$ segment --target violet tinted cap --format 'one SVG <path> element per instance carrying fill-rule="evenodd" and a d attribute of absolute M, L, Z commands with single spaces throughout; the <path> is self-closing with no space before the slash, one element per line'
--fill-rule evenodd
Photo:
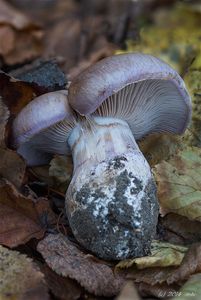
<path fill-rule="evenodd" d="M 191 101 L 183 80 L 176 71 L 167 64 L 159 59 L 150 55 L 136 53 L 117 55 L 106 58 L 88 68 L 74 79 L 69 89 L 69 103 L 80 115 L 88 115 L 92 114 L 119 118 L 127 121 L 136 139 L 138 139 L 148 134 L 155 132 L 170 132 L 180 134 L 184 132 L 191 118 Z"/>
<path fill-rule="evenodd" d="M 13 123 L 13 146 L 18 148 L 18 153 L 24 157 L 29 165 L 39 165 L 48 163 L 51 157 L 50 153 L 67 154 L 71 153 L 67 143 L 68 134 L 74 125 L 75 119 L 72 110 L 69 105 L 67 99 L 67 90 L 52 92 L 39 96 L 22 109 L 22 111 L 18 114 Z"/>

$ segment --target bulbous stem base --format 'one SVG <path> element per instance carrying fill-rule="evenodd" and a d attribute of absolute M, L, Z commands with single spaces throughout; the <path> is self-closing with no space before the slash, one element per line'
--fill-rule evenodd
<path fill-rule="evenodd" d="M 120 120 L 95 118 L 92 129 L 87 128 L 86 124 L 78 126 L 71 135 L 69 143 L 73 152 L 73 157 L 75 165 L 73 178 L 66 195 L 66 205 L 67 213 L 72 230 L 77 240 L 86 248 L 102 258 L 112 260 L 124 259 L 130 257 L 143 256 L 149 252 L 151 241 L 154 236 L 157 222 L 158 212 L 158 205 L 156 197 L 156 187 L 148 164 L 139 149 L 127 124 Z"/>

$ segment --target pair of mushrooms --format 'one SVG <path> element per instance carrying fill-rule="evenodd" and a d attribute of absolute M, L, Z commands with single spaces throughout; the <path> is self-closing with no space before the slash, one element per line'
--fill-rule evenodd
<path fill-rule="evenodd" d="M 182 134 L 185 130 L 190 120 L 191 114 L 191 101 L 182 79 L 170 66 L 153 56 L 135 53 L 131 54 L 118 55 L 106 58 L 90 67 L 73 80 L 68 91 L 58 91 L 42 95 L 31 102 L 18 114 L 13 124 L 14 145 L 30 166 L 46 164 L 54 153 L 66 155 L 72 153 L 74 166 L 73 177 L 66 194 L 66 209 L 69 222 L 75 237 L 84 247 L 103 258 L 116 260 L 145 255 L 149 252 L 151 241 L 155 234 L 158 215 L 158 204 L 156 194 L 156 186 L 149 166 L 138 146 L 136 141 L 151 133 L 160 132 L 167 132 Z"/>

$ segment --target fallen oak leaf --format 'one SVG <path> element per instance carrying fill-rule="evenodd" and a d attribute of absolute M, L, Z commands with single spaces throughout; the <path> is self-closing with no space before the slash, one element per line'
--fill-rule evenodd
<path fill-rule="evenodd" d="M 51 225 L 56 223 L 55 217 L 49 206 L 48 200 L 44 198 L 33 199 L 32 197 L 26 197 L 19 193 L 13 185 L 6 180 L 1 179 L 0 182 L 0 243 L 9 247 L 15 247 L 28 241 L 33 237 L 39 239 L 43 237 L 45 232 L 47 228 L 45 223 L 51 224 Z"/>
<path fill-rule="evenodd" d="M 88 255 L 84 253 L 79 249 L 65 236 L 61 234 L 54 235 L 50 234 L 38 243 L 37 250 L 41 253 L 49 267 L 54 270 L 57 274 L 74 279 L 83 287 L 89 292 L 97 296 L 101 296 L 110 297 L 118 294 L 124 282 L 124 280 L 122 276 L 118 274 L 115 275 L 110 267 L 100 261 L 97 261 L 93 255 Z"/>
<path fill-rule="evenodd" d="M 158 197 L 160 204 L 160 211 L 163 216 L 170 212 L 185 216 L 191 220 L 201 221 L 201 153 L 201 149 L 194 147 L 190 147 L 180 152 L 167 162 L 164 161 L 154 167 L 154 171 L 153 169 L 157 184 Z"/>
<path fill-rule="evenodd" d="M 0 300 L 23 300 L 27 299 L 32 300 L 48 300 L 49 298 L 47 288 L 45 283 L 44 276 L 30 258 L 16 251 L 12 251 L 0 245 Z"/>

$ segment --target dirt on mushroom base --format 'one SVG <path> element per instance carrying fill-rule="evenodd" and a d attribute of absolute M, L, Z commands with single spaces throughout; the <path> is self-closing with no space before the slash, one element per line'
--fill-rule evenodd
<path fill-rule="evenodd" d="M 190 287 L 187 280 L 186 290 L 183 291 L 180 297 L 180 295 L 178 290 L 183 283 L 180 279 L 184 278 L 184 282 L 189 275 L 189 265 L 195 269 L 190 269 L 190 273 L 196 272 L 200 272 L 200 246 L 195 244 L 195 247 L 190 251 L 183 267 L 178 269 L 177 280 L 175 276 L 176 285 L 168 285 L 164 282 L 167 278 L 169 270 L 167 267 L 163 268 L 161 264 L 158 268 L 148 268 L 144 269 L 144 272 L 139 273 L 134 269 L 128 271 L 132 281 L 135 281 L 141 296 L 155 297 L 179 295 L 180 300 L 182 296 L 189 295 L 193 298 L 198 297 L 200 300 L 200 295 L 198 287 L 200 287 L 200 280 L 199 273 L 191 278 L 189 284 L 193 284 Z M 179 215 L 174 216 L 174 223 L 171 218 L 168 220 L 169 214 L 164 219 L 169 225 L 162 226 L 160 233 L 160 238 L 164 238 L 175 243 L 184 244 L 191 244 L 200 241 L 200 233 L 201 229 L 199 227 L 201 223 L 197 221 L 191 221 L 183 216 L 182 223 Z M 53 203 L 54 209 L 56 206 L 57 213 L 62 213 L 64 198 L 55 184 L 47 192 L 47 186 L 40 177 L 31 175 L 29 173 L 29 179 L 28 181 L 36 193 L 34 196 L 39 195 L 46 195 L 49 193 L 50 202 Z M 72 300 L 72 294 L 68 291 L 72 292 L 72 288 L 69 288 L 68 284 L 69 279 L 70 278 L 58 275 L 55 281 L 52 282 L 47 280 L 49 288 L 50 289 L 57 284 L 58 286 L 57 291 L 52 291 L 58 298 L 62 299 L 62 292 L 65 291 L 65 298 L 69 296 Z M 109 51 L 110 53 L 114 50 L 105 48 L 106 49 L 101 49 L 98 54 L 94 47 L 93 50 L 94 56 L 85 60 L 84 65 L 75 67 L 75 72 L 79 72 L 80 68 L 84 68 L 99 58 L 105 56 Z M 94 292 L 101 291 L 100 284 L 98 280 L 94 282 L 94 278 L 101 278 L 94 272 L 85 279 L 92 285 L 90 287 Z M 38 255 L 35 251 L 35 247 L 33 243 L 29 243 L 19 249 L 20 252 L 27 252 L 33 257 L 35 262 L 38 261 Z M 100 282 L 104 279 L 104 284 L 101 286 L 103 291 L 111 292 L 111 282 L 108 278 L 108 273 L 103 271 Z M 78 289 L 73 295 L 74 299 L 86 296 L 86 292 L 81 288 L 79 284 L 73 281 L 73 287 Z M 94 257 L 90 259 L 90 254 L 86 254 L 83 248 L 80 253 L 84 253 L 90 264 L 89 272 L 90 271 L 92 263 L 98 259 Z M 161 155 L 159 150 L 156 154 L 154 151 L 156 161 L 158 162 L 162 160 Z M 173 142 L 170 154 L 166 153 L 168 157 L 173 156 L 175 152 L 174 144 Z M 157 51 L 154 45 L 157 45 L 158 49 L 161 42 L 155 42 L 155 39 L 153 43 L 154 54 L 156 55 Z M 198 42 L 194 41 L 189 49 L 193 49 L 197 46 Z M 162 42 L 162 37 L 166 38 L 166 34 L 156 34 Z M 67 226 L 65 222 L 65 230 L 61 232 L 66 233 L 66 229 L 69 235 L 72 237 Z M 73 267 L 76 274 L 76 269 L 75 258 L 72 258 Z M 174 46 L 169 48 L 171 52 L 177 54 L 177 51 L 171 51 L 176 48 Z M 189 39 L 192 35 L 193 29 L 188 33 Z M 182 27 L 186 25 L 187 17 L 182 24 Z M 121 28 L 122 24 L 118 17 L 118 24 Z M 153 154 L 152 149 L 150 147 L 149 152 L 150 156 Z M 59 229 L 63 228 L 63 223 L 58 225 Z M 86 33 L 91 36 L 91 40 L 93 40 L 93 35 L 91 31 L 90 34 Z M 23 190 L 27 192 L 28 187 L 22 187 Z M 152 51 L 152 47 L 150 44 L 148 52 Z M 18 283 L 19 276 L 15 279 L 15 283 Z M 185 146 L 183 139 L 179 142 Z M 12 2 L 22 3 L 23 1 L 13 1 Z M 70 46 L 71 44 L 67 38 L 66 41 Z M 197 285 L 194 285 L 193 281 L 194 279 L 195 284 L 197 279 Z M 58 17 L 55 11 L 54 17 Z M 50 254 L 51 258 L 55 252 Z M 165 2 L 167 3 L 167 1 L 160 1 L 160 3 Z M 57 274 L 52 271 L 54 275 L 55 277 Z M 157 14 L 155 8 L 153 11 Z M 64 26 L 64 30 L 66 31 L 66 26 Z M 87 42 L 88 46 L 92 44 Z M 191 209 L 190 203 L 188 209 Z M 146 257 L 144 258 L 148 260 L 150 258 Z M 83 270 L 81 269 L 81 274 L 83 274 Z M 111 276 L 112 281 L 115 279 Z M 11 283 L 12 287 L 16 286 Z M 50 3 L 54 1 L 46 1 Z M 27 217 L 31 217 L 28 213 Z M 63 217 L 59 219 L 63 221 Z M 58 249 L 56 249 L 57 255 L 58 253 Z M 52 17 L 49 13 L 49 18 Z M 167 231 L 167 226 L 170 228 Z M 59 255 L 57 260 L 60 260 Z M 186 271 L 188 272 L 188 276 L 187 277 Z M 68 23 L 70 27 L 71 22 Z M 195 109 L 197 105 L 195 102 Z M 14 293 L 16 296 L 16 289 Z M 42 293 L 40 289 L 40 296 Z M 157 147 L 160 148 L 161 144 Z M 66 3 L 71 1 L 65 1 Z M 98 3 L 100 1 L 94 1 Z M 193 1 L 196 5 L 196 1 Z M 149 15 L 151 15 L 149 9 Z M 144 17 L 142 21 L 144 23 Z M 69 59 L 69 55 L 66 55 Z M 176 54 L 175 57 L 179 57 Z M 182 66 L 181 69 L 185 69 Z M 191 55 L 189 56 L 191 60 Z M 68 53 L 68 51 L 64 52 Z M 74 244 L 78 247 L 78 245 Z"/>
<path fill-rule="evenodd" d="M 148 255 L 151 242 L 155 234 L 158 212 L 158 204 L 156 200 L 156 187 L 151 177 L 147 175 L 147 179 L 140 180 L 139 173 L 134 175 L 132 167 L 132 158 L 134 161 L 134 165 L 139 164 L 140 156 L 137 163 L 132 153 L 127 153 L 110 160 L 102 162 L 91 171 L 89 173 L 93 172 L 93 176 L 85 176 L 88 180 L 85 179 L 85 183 L 78 192 L 75 186 L 78 186 L 77 177 L 70 185 L 66 198 L 67 211 L 71 227 L 78 241 L 88 249 L 103 258 L 109 260 L 114 258 L 119 259 L 135 256 Z"/>

